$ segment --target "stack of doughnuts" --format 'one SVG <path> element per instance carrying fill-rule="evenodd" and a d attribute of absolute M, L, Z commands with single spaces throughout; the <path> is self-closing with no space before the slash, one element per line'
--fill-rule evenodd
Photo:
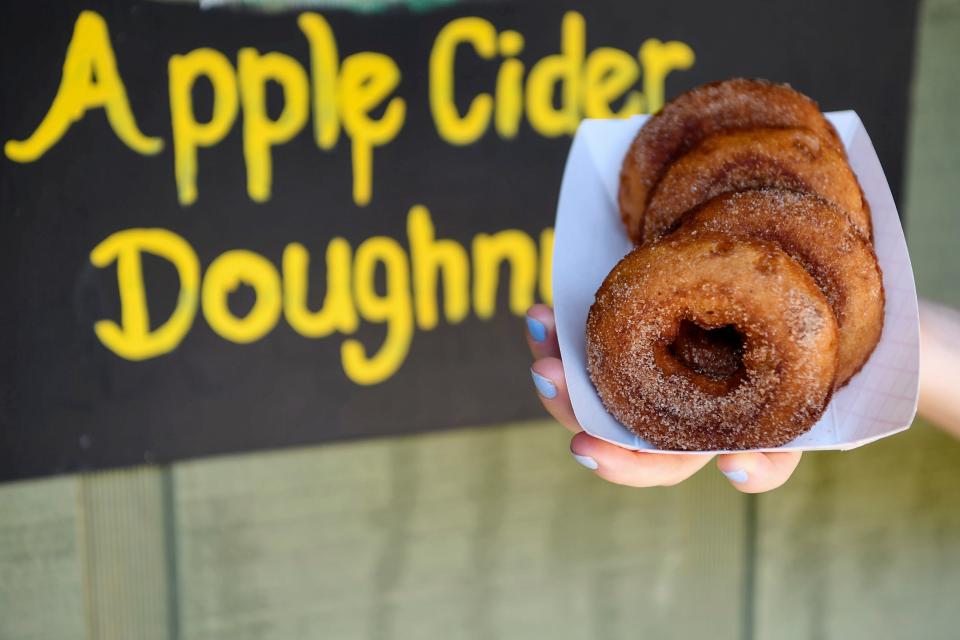
<path fill-rule="evenodd" d="M 662 450 L 707 450 L 779 447 L 809 430 L 823 413 L 833 393 L 861 369 L 878 343 L 883 325 L 884 298 L 881 273 L 873 247 L 870 210 L 836 132 L 813 101 L 788 86 L 756 80 L 736 79 L 701 86 L 674 99 L 640 129 L 623 162 L 618 203 L 627 232 L 636 247 L 614 267 L 599 289 L 587 320 L 588 371 L 607 410 L 629 429 Z"/>

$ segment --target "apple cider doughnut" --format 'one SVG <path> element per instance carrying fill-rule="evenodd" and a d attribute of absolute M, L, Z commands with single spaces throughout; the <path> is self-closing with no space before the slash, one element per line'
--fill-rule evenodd
<path fill-rule="evenodd" d="M 644 241 L 649 241 L 671 229 L 684 213 L 721 194 L 770 187 L 816 194 L 843 210 L 866 239 L 871 237 L 870 213 L 857 180 L 843 155 L 832 146 L 822 144 L 819 137 L 804 129 L 754 129 L 711 136 L 671 165 L 651 193 L 641 230 Z"/>
<path fill-rule="evenodd" d="M 823 115 L 814 101 L 788 86 L 760 80 L 740 78 L 706 84 L 680 95 L 669 102 L 641 128 L 625 157 L 620 176 L 619 199 L 620 212 L 631 239 L 638 244 L 643 241 L 644 217 L 651 193 L 669 165 L 709 136 L 719 133 L 760 128 L 796 128 L 807 129 L 845 157 L 845 153 L 836 132 Z"/>
<path fill-rule="evenodd" d="M 589 374 L 607 410 L 625 426 L 660 449 L 693 450 L 768 448 L 783 445 L 810 429 L 822 414 L 832 394 L 837 371 L 838 335 L 837 322 L 825 297 L 809 273 L 775 244 L 749 238 L 734 240 L 720 233 L 680 231 L 655 243 L 637 247 L 616 265 L 603 283 L 588 314 L 586 338 Z M 735 372 L 722 378 L 702 374 L 675 357 L 671 348 L 684 321 L 706 329 L 729 328 L 742 338 L 741 364 Z"/>

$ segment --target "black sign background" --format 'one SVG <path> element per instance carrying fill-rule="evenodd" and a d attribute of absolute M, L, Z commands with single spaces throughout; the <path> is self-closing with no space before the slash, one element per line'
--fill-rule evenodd
<path fill-rule="evenodd" d="M 509 314 L 502 294 L 495 318 L 415 333 L 409 358 L 395 376 L 373 388 L 353 385 L 341 371 L 338 338 L 310 340 L 297 335 L 282 320 L 266 338 L 249 345 L 235 345 L 212 333 L 199 313 L 188 336 L 174 353 L 138 363 L 113 356 L 94 336 L 93 322 L 120 315 L 114 269 L 94 269 L 88 252 L 112 232 L 138 226 L 165 227 L 189 240 L 204 266 L 225 250 L 246 247 L 278 264 L 285 244 L 302 242 L 314 255 L 316 288 L 322 288 L 326 242 L 340 234 L 355 244 L 380 233 L 404 240 L 406 213 L 413 203 L 429 206 L 439 235 L 467 244 L 475 234 L 515 227 L 536 235 L 551 223 L 569 138 L 545 139 L 523 124 L 516 140 L 504 141 L 491 132 L 471 147 L 452 147 L 438 136 L 428 108 L 427 61 L 436 33 L 458 15 L 479 15 L 526 36 L 526 66 L 558 50 L 563 12 L 575 8 L 587 18 L 587 50 L 610 45 L 633 53 L 647 37 L 685 41 L 697 53 L 694 67 L 668 76 L 667 97 L 707 80 L 743 75 L 787 81 L 820 101 L 824 110 L 854 108 L 861 114 L 899 198 L 916 12 L 914 2 L 652 2 L 525 0 L 466 3 L 427 13 L 396 11 L 371 15 L 326 11 L 343 56 L 359 51 L 378 51 L 393 57 L 404 75 L 397 93 L 407 100 L 407 119 L 398 139 L 374 152 L 373 202 L 362 209 L 352 203 L 349 143 L 343 137 L 333 153 L 317 150 L 308 127 L 274 154 L 273 197 L 260 205 L 247 198 L 239 124 L 219 146 L 200 152 L 197 203 L 181 209 L 173 176 L 166 66 L 170 56 L 206 46 L 216 48 L 233 60 L 241 46 L 292 54 L 308 69 L 308 47 L 292 13 L 267 14 L 150 2 L 29 3 L 5 8 L 2 32 L 0 136 L 3 141 L 28 137 L 46 113 L 60 81 L 64 54 L 79 11 L 92 8 L 107 20 L 122 77 L 141 131 L 165 138 L 165 151 L 151 158 L 133 153 L 115 137 L 100 109 L 89 112 L 40 160 L 24 165 L 0 158 L 0 480 L 255 449 L 509 421 L 542 414 L 530 384 L 521 320 Z M 177 279 L 167 266 L 146 263 L 151 315 L 164 319 L 174 306 Z M 493 85 L 497 65 L 464 56 L 456 87 L 462 104 Z M 362 323 L 358 336 L 366 345 L 379 345 L 384 328 Z M 198 112 L 209 111 L 209 96 L 201 91 Z"/>

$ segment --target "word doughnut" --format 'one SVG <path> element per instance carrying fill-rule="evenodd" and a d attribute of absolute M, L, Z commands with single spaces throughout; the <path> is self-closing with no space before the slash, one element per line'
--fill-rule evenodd
<path fill-rule="evenodd" d="M 734 240 L 721 233 L 680 231 L 658 242 L 637 247 L 616 265 L 602 284 L 588 315 L 586 336 L 588 371 L 604 405 L 623 425 L 661 449 L 704 450 L 778 447 L 805 432 L 819 419 L 832 395 L 837 372 L 839 336 L 836 319 L 823 293 L 807 271 L 775 244 L 748 238 Z M 683 322 L 693 323 L 703 329 L 735 331 L 742 340 L 741 363 L 736 372 L 721 379 L 702 374 L 674 357 L 671 347 Z"/>
<path fill-rule="evenodd" d="M 733 79 L 704 85 L 681 95 L 665 105 L 662 110 L 646 122 L 633 142 L 625 158 L 620 177 L 619 200 L 620 211 L 632 242 L 640 244 L 644 239 L 644 218 L 651 192 L 670 164 L 711 135 L 733 131 L 763 128 L 805 128 L 819 138 L 824 145 L 832 147 L 845 158 L 844 150 L 835 130 L 820 112 L 814 101 L 786 85 L 781 85 L 759 80 Z"/>
<path fill-rule="evenodd" d="M 824 145 L 816 135 L 805 129 L 755 129 L 713 135 L 671 164 L 651 193 L 641 229 L 643 241 L 649 241 L 671 229 L 684 213 L 721 194 L 767 187 L 775 187 L 816 194 L 836 205 L 850 216 L 860 233 L 869 238 L 871 234 L 870 211 L 864 200 L 859 184 L 842 153 L 831 145 Z"/>

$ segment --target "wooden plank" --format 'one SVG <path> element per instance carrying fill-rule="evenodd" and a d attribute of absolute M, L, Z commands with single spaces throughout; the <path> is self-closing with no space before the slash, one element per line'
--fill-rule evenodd
<path fill-rule="evenodd" d="M 0 640 L 80 640 L 85 638 L 84 596 L 80 538 L 77 524 L 78 504 L 78 481 L 68 477 L 0 485 Z"/>
<path fill-rule="evenodd" d="M 186 640 L 313 637 L 348 638 L 588 638 L 684 637 L 739 638 L 741 634 L 745 501 L 712 469 L 676 488 L 642 491 L 613 486 L 598 479 L 569 459 L 566 434 L 554 424 L 538 423 L 357 443 L 180 464 L 174 469 L 181 635 Z"/>
<path fill-rule="evenodd" d="M 757 589 L 757 639 L 834 638 L 950 638 L 960 636 L 960 618 L 955 597 L 960 590 L 960 492 L 956 487 L 960 462 L 960 443 L 921 421 L 907 433 L 855 451 L 808 455 L 786 487 L 760 498 Z"/>
<path fill-rule="evenodd" d="M 163 474 L 155 468 L 138 469 L 58 478 L 0 486 L 0 640 L 80 640 L 167 640 L 172 634 L 164 510 Z"/>
<path fill-rule="evenodd" d="M 87 616 L 90 640 L 166 640 L 174 637 L 167 547 L 166 504 L 163 472 L 153 466 L 94 474 L 80 477 L 80 484 L 87 597 Z"/>
<path fill-rule="evenodd" d="M 906 225 L 911 256 L 920 293 L 960 307 L 960 285 L 957 278 L 960 268 L 956 245 L 960 235 L 960 208 L 957 203 L 955 184 L 960 171 L 960 124 L 957 119 L 960 112 L 960 87 L 957 82 L 957 64 L 960 59 L 960 0 L 928 0 L 922 4 L 913 98 L 906 191 Z"/>

